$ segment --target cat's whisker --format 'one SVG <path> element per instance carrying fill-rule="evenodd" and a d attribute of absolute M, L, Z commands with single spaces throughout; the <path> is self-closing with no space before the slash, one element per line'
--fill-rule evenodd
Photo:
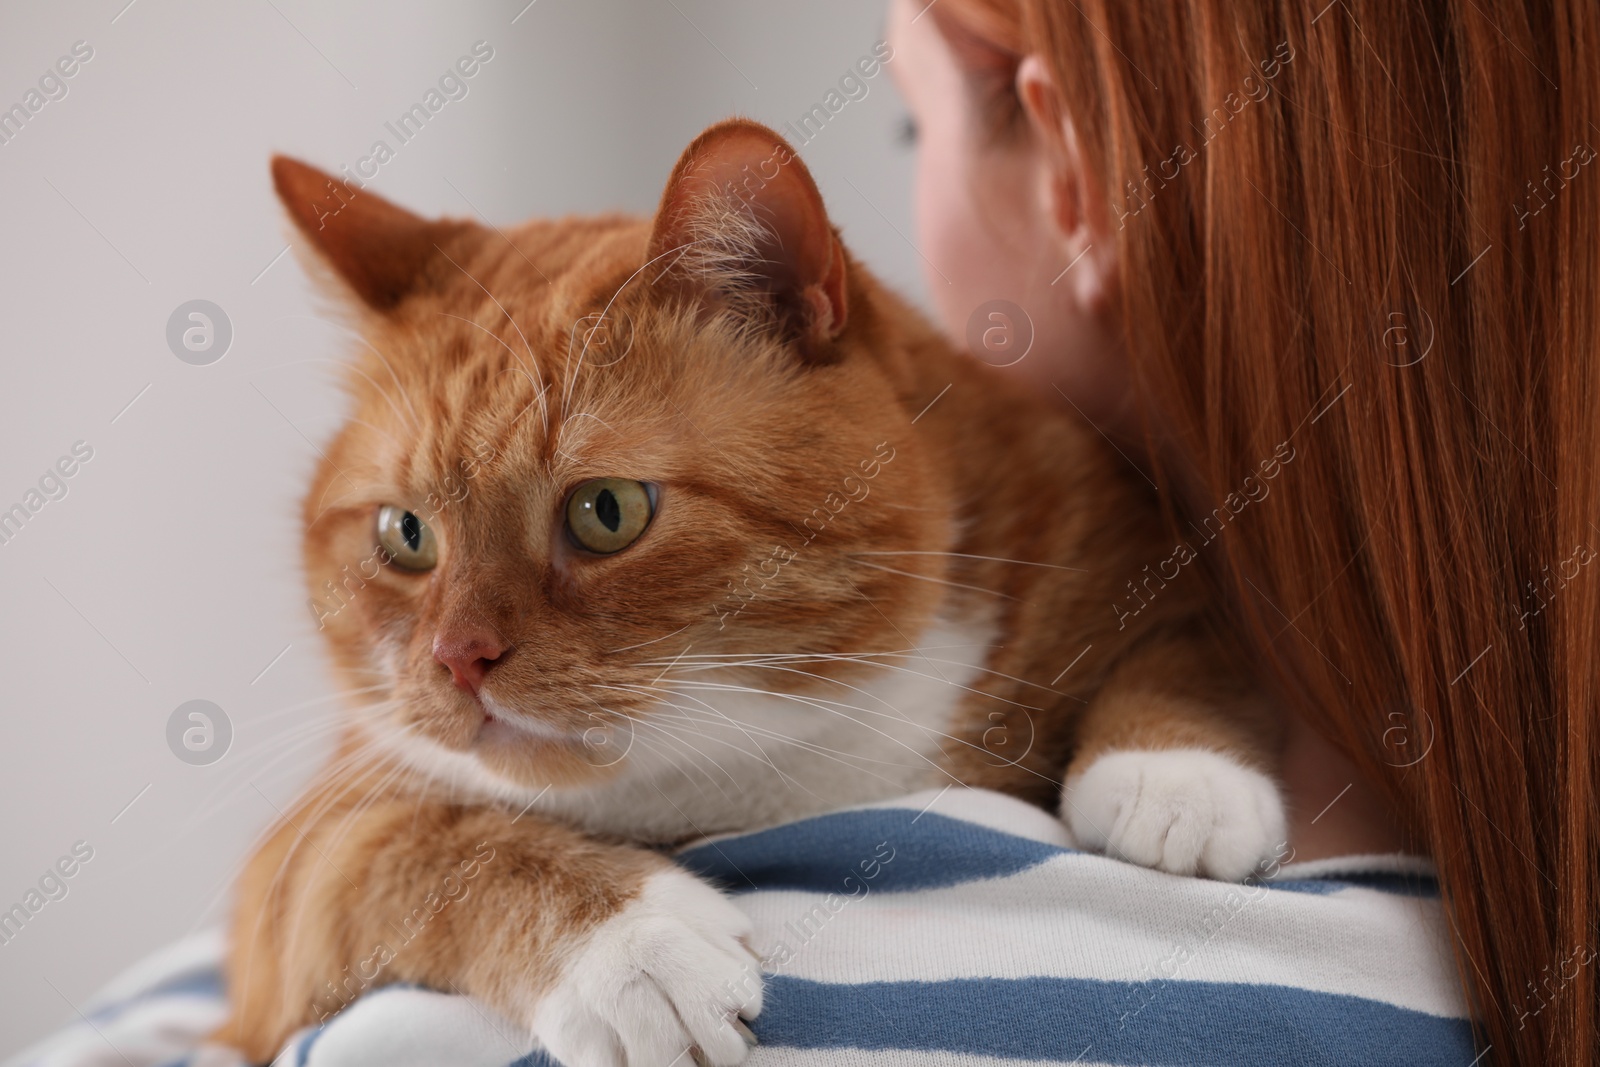
<path fill-rule="evenodd" d="M 191 933 L 201 923 L 242 871 L 249 858 L 268 842 L 281 827 L 278 821 L 274 820 L 266 825 L 256 836 L 251 846 L 240 860 L 236 862 L 197 915 L 196 922 L 190 927 Z M 290 864 L 290 855 L 286 855 L 281 861 L 270 883 L 273 892 Z M 349 766 L 349 757 L 334 761 L 324 771 L 330 775 L 341 772 Z M 291 855 L 299 843 L 298 838 L 290 850 Z M 258 930 L 262 916 L 258 915 L 257 924 Z M 181 835 L 175 835 L 173 841 L 179 840 Z"/>
<path fill-rule="evenodd" d="M 1065 697 L 1087 703 L 1083 698 L 1057 690 L 1046 684 L 1038 683 L 985 666 L 964 663 L 958 660 L 952 660 L 936 657 L 918 656 L 928 662 L 965 667 L 978 670 L 985 674 L 1000 678 L 1033 688 L 1040 689 L 1057 696 Z M 913 653 L 887 653 L 886 655 L 901 657 L 910 657 Z M 1032 710 L 1041 710 L 1024 704 L 1017 705 Z M 871 665 L 889 667 L 893 665 L 874 663 Z M 1003 699 L 990 694 L 984 694 L 994 699 Z"/>
<path fill-rule="evenodd" d="M 901 747 L 934 770 L 953 781 L 957 781 L 954 775 L 940 765 L 937 761 L 883 730 L 840 709 L 845 708 L 867 715 L 890 717 L 881 712 L 876 712 L 840 702 L 747 686 L 713 683 L 680 683 L 692 688 L 708 689 L 714 691 L 741 692 L 800 703 L 851 721 Z M 925 733 L 946 736 L 938 731 L 912 723 L 902 717 L 896 720 L 913 726 Z"/>
<path fill-rule="evenodd" d="M 979 649 L 990 650 L 1001 646 L 994 642 L 984 643 L 967 642 L 947 645 L 909 645 L 899 648 L 857 652 L 799 652 L 753 653 L 748 652 L 684 654 L 671 660 L 654 660 L 636 661 L 632 666 L 649 668 L 664 666 L 681 660 L 685 662 L 704 661 L 704 666 L 714 666 L 723 663 L 730 665 L 746 662 L 777 662 L 781 661 L 808 662 L 840 661 L 845 662 L 870 662 L 879 657 L 902 655 L 920 655 L 925 652 L 961 649 Z"/>
<path fill-rule="evenodd" d="M 420 428 L 420 419 L 389 358 L 372 344 L 370 340 L 360 332 L 353 330 L 341 323 L 331 323 L 344 332 L 354 337 L 378 358 L 390 375 L 396 390 L 408 409 L 411 427 L 414 431 Z M 376 383 L 357 368 L 352 368 L 376 388 Z M 388 394 L 384 393 L 387 399 Z"/>
<path fill-rule="evenodd" d="M 596 688 L 621 688 L 625 691 L 648 694 L 659 699 L 657 695 L 658 691 L 652 686 L 629 685 L 624 687 L 603 686 L 597 685 Z M 743 726 L 710 705 L 691 696 L 685 698 L 693 700 L 717 714 L 737 728 L 743 730 Z M 783 773 L 754 739 L 750 737 L 751 741 L 761 753 L 764 761 L 771 769 L 781 775 Z M 688 709 L 683 708 L 662 699 L 661 703 L 669 705 L 687 713 Z"/>
<path fill-rule="evenodd" d="M 564 385 L 561 410 L 564 418 L 570 404 L 571 396 L 588 349 L 590 340 L 603 322 L 618 298 L 641 273 L 656 262 L 675 253 L 681 254 L 687 246 L 676 248 L 670 249 L 651 258 L 631 273 L 616 290 L 600 313 L 594 326 L 586 332 L 584 345 L 580 352 L 572 370 Z"/>
<path fill-rule="evenodd" d="M 797 652 L 758 653 L 742 652 L 684 654 L 681 658 L 688 660 L 713 660 L 747 658 L 752 660 L 775 659 L 865 658 L 897 652 L 915 651 L 916 647 L 909 646 L 902 648 L 851 653 Z M 919 646 L 932 650 L 940 650 L 956 648 L 989 647 L 968 643 L 964 644 Z M 647 661 L 636 661 L 635 666 L 659 666 L 669 661 Z"/>
<path fill-rule="evenodd" d="M 266 369 L 272 370 L 310 363 L 326 363 L 341 372 L 358 376 L 365 380 L 414 431 L 419 425 L 416 412 L 404 390 L 387 357 L 372 345 L 368 338 L 338 321 L 317 315 L 302 314 L 282 315 L 282 319 L 306 319 L 327 325 L 354 338 L 373 352 L 388 370 L 397 390 L 405 401 L 408 411 L 401 412 L 389 392 L 363 371 L 348 361 L 324 357 L 313 357 L 276 364 Z"/>
<path fill-rule="evenodd" d="M 325 749 L 329 738 L 344 730 L 347 724 L 341 718 L 328 721 L 302 724 L 259 745 L 254 751 L 240 757 L 240 765 L 235 773 L 216 787 L 189 815 L 191 821 L 202 819 L 213 809 L 229 804 L 248 787 L 249 781 L 266 778 L 284 762 L 308 753 L 315 754 Z"/>
<path fill-rule="evenodd" d="M 896 790 L 901 786 L 901 778 L 878 772 L 874 767 L 903 770 L 909 765 L 891 760 L 870 758 L 854 753 L 830 749 L 776 731 L 758 730 L 761 735 L 769 741 L 801 749 L 851 771 L 879 781 Z M 799 786 L 811 795 L 826 802 L 831 799 L 820 796 L 789 773 L 780 772 L 785 780 Z M 901 742 L 895 741 L 923 763 L 932 763 L 927 757 Z M 955 782 L 954 777 L 936 766 L 934 770 Z M 848 716 L 844 716 L 859 725 L 866 725 Z"/>
<path fill-rule="evenodd" d="M 552 386 L 547 383 L 542 388 L 538 388 L 533 398 L 513 415 L 507 422 L 507 430 L 514 426 L 534 403 L 540 403 L 542 410 L 542 418 L 546 425 L 544 431 L 548 435 L 548 414 L 546 400 L 546 396 Z"/>
<path fill-rule="evenodd" d="M 640 643 L 606 651 L 604 655 L 613 655 L 617 653 L 647 646 L 667 639 L 679 633 L 688 628 L 690 624 L 685 625 L 670 633 Z"/>
<path fill-rule="evenodd" d="M 532 348 L 516 320 L 494 295 L 474 276 L 435 244 L 435 248 L 442 256 L 471 280 L 492 301 L 505 317 L 522 342 L 530 361 L 537 361 Z M 536 366 L 524 363 L 525 368 L 542 383 L 544 379 Z M 548 410 L 541 405 L 544 422 L 545 433 L 549 430 Z M 542 401 L 544 393 L 542 388 L 539 395 Z M 512 355 L 522 362 L 513 350 Z"/>
<path fill-rule="evenodd" d="M 248 756 L 241 758 L 245 766 L 219 784 L 193 808 L 185 821 L 176 830 L 170 840 L 177 841 L 230 804 L 247 789 L 253 780 L 265 777 L 284 761 L 320 743 L 328 736 L 345 728 L 347 723 L 343 718 L 330 721 L 306 723 L 263 744 L 256 752 L 271 755 L 261 767 L 250 768 Z"/>
<path fill-rule="evenodd" d="M 761 755 L 757 756 L 726 739 L 697 730 L 697 734 L 703 738 L 732 748 L 742 756 L 756 758 L 774 772 L 781 781 L 792 788 L 797 787 L 815 796 L 816 794 L 776 764 L 757 740 L 749 732 L 750 728 L 761 732 L 767 732 L 738 722 L 691 694 L 673 693 L 698 703 L 724 720 L 726 725 L 743 733 Z M 659 692 L 653 692 L 660 704 L 673 708 L 683 713 L 686 719 L 698 725 L 720 726 L 725 724 L 714 719 L 703 719 L 695 717 L 690 709 L 659 697 Z M 796 739 L 773 735 L 777 739 L 802 744 Z M 649 691 L 649 687 L 632 687 Z"/>
<path fill-rule="evenodd" d="M 700 765 L 700 759 L 711 759 L 707 755 L 655 723 L 644 721 L 626 713 L 602 707 L 604 711 L 635 724 L 629 745 L 637 745 L 649 752 L 658 755 L 665 766 L 683 778 L 685 782 L 702 788 L 690 775 L 690 767 L 682 765 L 675 753 L 676 749 L 669 749 L 661 742 L 670 741 L 687 751 L 693 770 L 705 777 L 722 795 L 725 801 L 731 799 L 714 777 Z M 646 727 L 661 735 L 660 739 L 640 734 L 637 727 Z M 714 760 L 710 761 L 732 782 L 732 776 Z"/>
<path fill-rule="evenodd" d="M 535 400 L 529 402 L 529 407 L 534 402 L 541 402 L 541 411 L 544 433 L 549 434 L 549 419 L 547 406 L 542 403 L 545 394 L 549 387 L 544 381 L 542 373 L 538 373 L 536 365 L 531 367 L 499 335 L 473 320 L 460 316 L 444 312 L 435 312 L 440 316 L 464 322 L 482 331 L 499 344 L 517 361 L 535 391 Z M 510 422 L 514 424 L 527 409 L 526 405 Z M 529 350 L 529 359 L 534 358 L 530 345 Z M 524 345 L 528 344 L 524 337 Z M 483 288 L 480 282 L 478 287 Z"/>
<path fill-rule="evenodd" d="M 307 845 L 319 853 L 319 858 L 331 864 L 324 851 L 313 843 L 301 827 L 310 827 L 313 834 L 329 809 L 338 804 L 354 789 L 369 782 L 369 775 L 361 773 L 350 773 L 360 762 L 371 758 L 371 750 L 377 746 L 377 740 L 373 739 L 351 754 L 349 759 L 338 762 L 339 771 L 325 780 L 336 781 L 348 775 L 348 781 L 330 796 L 323 797 L 316 805 L 292 809 L 285 817 L 296 830 L 296 836 L 285 851 L 267 889 L 269 899 L 277 895 L 302 846 Z M 291 942 L 302 934 L 301 911 L 297 910 L 291 917 L 288 927 L 288 937 Z M 335 867 L 341 878 L 347 877 Z M 307 906 L 303 899 L 301 909 Z"/>
<path fill-rule="evenodd" d="M 304 843 L 317 851 L 318 857 L 329 864 L 334 865 L 327 853 L 334 850 L 331 841 L 325 841 L 326 848 L 316 845 L 304 831 L 298 828 L 304 825 L 315 828 L 311 832 L 317 832 L 323 819 L 322 812 L 327 810 L 325 805 L 316 813 L 309 813 L 292 809 L 288 819 L 293 819 L 294 814 L 298 814 L 302 818 L 290 823 L 298 831 L 274 878 L 274 884 L 290 864 L 291 858 L 299 851 L 299 847 Z M 309 931 L 309 925 L 303 921 L 307 911 L 310 907 L 310 901 L 302 897 L 299 907 L 291 913 L 289 924 L 291 941 L 303 931 Z M 330 803 L 338 803 L 356 787 L 370 781 L 370 777 L 365 774 L 354 774 L 351 781 L 339 791 Z M 357 803 L 357 808 L 365 809 L 365 803 L 373 796 L 374 790 L 370 789 L 363 799 Z M 341 878 L 347 878 L 342 871 L 335 867 Z M 335 836 L 342 832 L 342 821 Z M 350 814 L 346 812 L 346 819 L 350 819 Z M 387 774 L 381 782 L 387 781 Z"/>
<path fill-rule="evenodd" d="M 1088 569 L 1049 563 L 978 554 L 944 551 L 922 550 L 872 550 L 849 553 L 850 558 L 865 556 L 935 556 L 996 562 L 1026 566 L 1031 566 L 1078 573 L 1091 573 Z"/>
<path fill-rule="evenodd" d="M 637 726 L 653 730 L 667 740 L 672 742 L 688 752 L 696 767 L 718 791 L 726 801 L 732 799 L 719 783 L 699 766 L 698 760 L 702 758 L 708 761 L 727 778 L 730 784 L 737 786 L 737 779 L 714 758 L 696 747 L 686 738 L 678 735 L 662 724 L 650 722 L 627 713 L 615 712 Z M 635 741 L 645 740 L 635 733 Z M 676 767 L 676 763 L 669 758 L 668 763 Z"/>
<path fill-rule="evenodd" d="M 562 441 L 565 434 L 583 419 L 593 419 L 614 432 L 614 428 L 597 416 L 587 412 L 579 412 L 575 414 L 564 416 L 562 423 L 557 429 L 551 447 L 553 453 L 571 462 L 578 463 L 583 461 L 581 456 L 565 450 L 562 446 Z M 584 442 L 580 439 L 579 443 L 573 447 L 577 450 L 581 450 Z"/>
<path fill-rule="evenodd" d="M 387 793 L 393 783 L 397 791 L 410 783 L 416 776 L 416 772 L 411 768 L 397 761 L 354 807 L 340 819 L 337 830 L 324 847 L 328 851 L 334 851 L 342 841 L 355 821 L 364 812 L 381 799 L 388 799 Z"/>
<path fill-rule="evenodd" d="M 921 660 L 930 664 L 940 664 L 974 670 L 1056 695 L 1088 703 L 1083 698 L 985 666 L 958 660 L 927 656 L 919 649 L 902 652 L 883 652 L 859 655 L 805 654 L 780 659 L 695 663 L 687 663 L 672 669 L 670 673 L 677 674 L 692 670 L 699 671 L 742 668 L 761 669 L 773 669 L 778 662 L 848 662 L 927 676 L 895 664 L 878 662 L 878 657 L 889 657 Z M 968 690 L 998 700 L 1003 698 L 974 689 Z M 1039 710 L 1030 705 L 1012 702 L 1030 710 Z M 821 675 L 810 675 L 827 681 L 837 681 Z M 956 648 L 969 648 L 974 646 L 946 646 Z M 644 666 L 656 666 L 647 662 Z"/>
<path fill-rule="evenodd" d="M 372 736 L 360 738 L 358 743 L 335 759 L 331 766 L 338 768 L 338 775 L 329 777 L 344 777 L 348 775 L 352 779 L 337 790 L 319 797 L 315 805 L 306 808 L 304 814 L 308 821 L 318 821 L 327 810 L 336 805 L 352 790 L 363 784 L 365 777 L 361 774 L 348 774 L 367 764 L 381 764 L 388 761 L 383 759 L 390 742 L 389 737 L 375 732 Z M 405 734 L 420 731 L 420 724 L 400 724 L 387 728 Z"/>
<path fill-rule="evenodd" d="M 884 766 L 899 766 L 886 760 L 877 759 L 860 754 L 832 748 L 766 728 L 738 722 L 710 704 L 691 694 L 668 690 L 677 696 L 694 701 L 715 714 L 717 719 L 694 718 L 697 723 L 714 726 L 727 726 L 749 735 L 752 730 L 769 740 L 780 742 L 829 758 L 840 764 L 871 774 L 872 772 L 859 764 L 880 764 Z M 663 699 L 662 703 L 692 716 L 692 709 Z M 767 758 L 768 764 L 775 772 L 784 773 Z M 884 781 L 891 781 L 884 776 L 872 774 Z"/>
<path fill-rule="evenodd" d="M 371 422 L 351 416 L 347 420 L 347 424 L 363 426 L 381 436 L 396 448 L 396 452 L 403 452 L 406 446 L 386 430 Z"/>
<path fill-rule="evenodd" d="M 868 562 L 851 556 L 846 556 L 849 561 L 857 565 L 901 576 L 985 594 L 1015 601 L 1020 599 L 1009 594 L 982 587 L 902 570 Z"/>
<path fill-rule="evenodd" d="M 924 673 L 896 665 L 877 663 L 879 667 L 931 681 L 935 680 L 974 695 L 979 695 L 1032 712 L 1042 710 L 1035 706 L 986 692 L 958 682 L 952 682 L 940 675 L 935 679 Z M 791 667 L 769 663 L 765 664 L 750 664 L 751 668 L 793 673 L 824 682 L 841 686 L 869 696 L 873 695 L 840 679 L 836 679 Z M 882 698 L 873 697 L 890 707 Z M 680 673 L 674 669 L 673 674 Z"/>
<path fill-rule="evenodd" d="M 800 740 L 737 721 L 719 709 L 692 694 L 669 690 L 674 696 L 693 701 L 714 715 L 715 720 L 696 717 L 691 709 L 660 697 L 661 690 L 653 686 L 628 685 L 628 689 L 650 695 L 659 703 L 683 713 L 684 717 L 697 725 L 726 726 L 742 733 L 760 755 L 756 757 L 791 788 L 798 787 L 815 796 L 816 794 L 779 766 L 751 732 L 762 733 L 770 739 L 777 740 L 824 754 L 832 751 Z M 755 755 L 725 739 L 696 730 L 701 736 L 733 748 L 742 755 L 749 757 Z"/>
<path fill-rule="evenodd" d="M 816 798 L 817 794 L 802 783 L 791 774 L 779 767 L 768 763 L 781 784 L 791 789 L 800 789 Z M 730 748 L 741 757 L 752 758 L 752 753 L 727 739 L 707 734 L 697 730 L 697 734 L 705 740 Z M 760 757 L 755 757 L 760 762 L 769 762 Z M 709 724 L 710 720 L 699 720 Z M 671 727 L 663 727 L 665 731 Z"/>
<path fill-rule="evenodd" d="M 987 756 L 995 755 L 986 749 L 963 738 L 923 725 L 910 722 L 903 717 L 887 716 L 883 713 L 837 701 L 829 701 L 824 698 L 805 696 L 725 683 L 681 682 L 677 684 L 695 688 L 744 692 L 791 700 L 846 718 L 906 749 L 957 784 L 960 780 L 933 760 L 874 726 L 838 709 L 842 708 L 860 712 L 865 715 L 889 717 L 913 726 L 927 735 L 944 739 Z M 1015 763 L 1016 769 L 1058 785 L 1056 779 Z M 1028 711 L 1041 710 L 1018 704 Z"/>
<path fill-rule="evenodd" d="M 285 715 L 319 705 L 365 695 L 385 688 L 381 683 L 373 685 L 325 693 L 275 710 L 258 716 L 254 716 L 248 721 L 253 725 L 258 725 L 273 721 Z"/>

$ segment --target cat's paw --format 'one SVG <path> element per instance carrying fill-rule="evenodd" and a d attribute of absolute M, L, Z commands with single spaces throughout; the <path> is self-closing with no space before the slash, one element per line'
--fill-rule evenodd
<path fill-rule="evenodd" d="M 1279 788 L 1271 778 L 1220 753 L 1197 749 L 1109 752 L 1065 783 L 1062 814 L 1081 847 L 1177 874 L 1197 874 L 1228 881 L 1240 881 L 1279 854 L 1287 829 Z"/>
<path fill-rule="evenodd" d="M 755 1018 L 762 1000 L 759 960 L 748 944 L 752 929 L 749 918 L 717 891 L 685 872 L 674 869 L 654 873 L 626 908 L 597 927 L 566 964 L 554 988 L 542 997 L 531 1015 L 534 1035 L 566 1067 L 686 1067 L 695 1063 L 731 1067 L 744 1061 L 753 1039 L 739 1018 Z"/>

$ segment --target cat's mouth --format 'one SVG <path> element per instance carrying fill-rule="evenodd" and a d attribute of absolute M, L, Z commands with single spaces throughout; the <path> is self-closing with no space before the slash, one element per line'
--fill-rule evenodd
<path fill-rule="evenodd" d="M 525 743 L 532 741 L 578 746 L 584 743 L 584 733 L 558 727 L 540 719 L 507 707 L 486 693 L 479 693 L 479 701 L 483 715 L 483 720 L 474 739 L 474 746 L 494 746 Z"/>

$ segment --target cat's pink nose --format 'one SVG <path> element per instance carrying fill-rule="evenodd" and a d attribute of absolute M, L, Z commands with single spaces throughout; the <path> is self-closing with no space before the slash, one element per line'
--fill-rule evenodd
<path fill-rule="evenodd" d="M 450 670 L 455 684 L 473 695 L 477 694 L 489 670 L 510 647 L 489 628 L 469 627 L 441 631 L 436 636 L 433 646 L 434 659 Z"/>

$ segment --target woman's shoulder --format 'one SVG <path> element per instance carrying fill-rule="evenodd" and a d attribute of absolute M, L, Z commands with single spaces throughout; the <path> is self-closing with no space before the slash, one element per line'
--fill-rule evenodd
<path fill-rule="evenodd" d="M 1180 877 L 1076 850 L 1059 820 L 1019 801 L 982 790 L 948 789 L 711 842 L 686 850 L 680 860 L 735 893 L 754 921 L 770 988 L 757 1030 L 766 1046 L 938 1051 L 941 1063 L 978 1063 L 993 1057 L 1084 1063 L 1467 1063 L 1473 1060 L 1472 1042 L 1430 863 L 1405 855 L 1349 856 L 1295 864 L 1291 855 L 1243 885 Z"/>
<path fill-rule="evenodd" d="M 696 843 L 677 854 L 681 864 L 722 886 L 751 917 L 767 985 L 752 1065 L 937 1063 L 943 1067 L 991 1067 L 997 1061 L 1076 1064 L 1389 1064 L 1466 1066 L 1475 1056 L 1431 868 L 1424 859 L 1397 855 L 1350 856 L 1296 863 L 1291 856 L 1242 885 L 1174 876 L 1074 849 L 1065 826 L 1048 813 L 996 792 L 951 788 Z M 235 1054 L 202 1044 L 226 1014 L 219 936 L 207 935 L 181 944 L 129 972 L 88 1008 L 88 1017 L 12 1063 L 55 1067 L 102 1055 L 109 1040 L 139 1066 L 243 1067 Z M 462 996 L 392 985 L 366 994 L 323 1026 L 298 1034 L 279 1062 L 304 1067 L 432 1067 L 438 1062 L 555 1067 L 522 1031 Z"/>

